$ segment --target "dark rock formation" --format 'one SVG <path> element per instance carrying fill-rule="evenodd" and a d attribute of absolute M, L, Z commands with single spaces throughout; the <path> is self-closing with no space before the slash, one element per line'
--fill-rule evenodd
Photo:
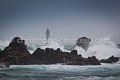
<path fill-rule="evenodd" d="M 89 46 L 89 42 L 91 42 L 91 39 L 86 37 L 82 37 L 78 39 L 76 45 L 77 46 L 78 46 L 82 48 L 86 51 L 87 51 Z"/>
<path fill-rule="evenodd" d="M 70 52 L 61 52 L 63 51 L 59 49 L 59 48 L 55 50 L 51 48 L 46 48 L 45 50 L 38 48 L 39 49 L 35 49 L 37 50 L 32 54 L 28 64 L 53 64 L 60 63 L 64 64 L 62 63 L 69 65 L 100 65 L 100 63 L 98 59 L 97 60 L 95 56 L 87 58 L 83 58 L 82 55 L 78 55 L 77 52 L 77 50 L 73 50 Z"/>
<path fill-rule="evenodd" d="M 9 63 L 4 61 L 0 61 L 0 68 L 9 68 L 10 66 L 10 64 Z"/>
<path fill-rule="evenodd" d="M 80 56 L 77 57 L 76 57 L 72 60 L 74 61 L 67 62 L 67 65 L 101 65 L 99 60 L 95 58 L 97 57 L 94 56 L 86 58 L 84 58 Z"/>
<path fill-rule="evenodd" d="M 100 65 L 100 61 L 94 56 L 90 57 L 88 57 L 88 59 L 87 64 L 92 65 Z"/>
<path fill-rule="evenodd" d="M 42 64 L 56 64 L 58 63 L 70 65 L 100 65 L 100 61 L 94 56 L 86 58 L 82 57 L 82 55 L 78 55 L 77 50 L 73 50 L 70 52 L 64 52 L 59 48 L 55 50 L 52 48 L 46 48 L 45 50 L 40 48 L 38 48 L 32 53 L 34 54 L 30 54 L 26 47 L 28 46 L 25 45 L 25 41 L 20 39 L 19 37 L 15 37 L 9 45 L 10 46 L 6 47 L 2 52 L 1 50 L 0 56 L 0 60 L 3 61 L 7 62 L 12 65 L 24 65 L 39 64 L 39 65 Z M 83 37 L 78 39 L 81 40 L 79 39 L 89 40 L 87 43 L 77 43 L 76 45 L 80 46 L 81 47 L 86 50 L 88 49 L 90 40 L 91 39 L 89 39 L 85 37 Z M 111 58 L 110 58 L 110 59 L 114 60 Z"/>
<path fill-rule="evenodd" d="M 27 60 L 30 56 L 31 54 L 28 52 L 26 47 L 28 46 L 25 45 L 25 41 L 20 39 L 19 37 L 15 37 L 9 45 L 9 46 L 4 49 L 1 53 L 0 56 L 0 60 L 5 61 L 6 61 L 11 64 L 17 64 L 17 65 L 21 64 L 25 64 Z"/>
<path fill-rule="evenodd" d="M 107 59 L 103 59 L 99 61 L 102 63 L 115 63 L 119 61 L 119 57 L 116 57 L 112 56 Z"/>
<path fill-rule="evenodd" d="M 70 58 L 70 55 L 72 58 L 72 55 L 69 54 L 71 53 L 66 52 L 62 52 L 59 48 L 55 50 L 51 48 L 47 48 L 44 50 L 39 48 L 37 49 L 36 50 L 31 56 L 30 61 L 29 59 L 29 64 L 54 64 L 59 63 L 63 63 L 66 61 L 63 59 L 67 58 L 66 59 Z M 73 56 L 74 54 L 72 52 Z"/>
<path fill-rule="evenodd" d="M 77 52 L 77 50 L 72 50 L 71 53 L 73 55 L 78 55 Z"/>

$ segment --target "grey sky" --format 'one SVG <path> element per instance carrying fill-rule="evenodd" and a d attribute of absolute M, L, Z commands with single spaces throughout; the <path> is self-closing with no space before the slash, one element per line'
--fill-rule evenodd
<path fill-rule="evenodd" d="M 118 38 L 120 33 L 120 0 L 0 0 L 0 40 L 5 40 L 12 37 L 19 36 L 24 38 L 35 37 L 41 38 L 45 38 L 45 32 L 47 28 L 49 28 L 51 32 L 51 37 L 54 38 L 60 39 L 61 38 L 76 38 L 84 36 L 86 36 L 94 39 L 95 38 L 103 38 L 109 36 L 114 36 L 114 39 L 118 44 L 120 40 L 120 38 Z"/>

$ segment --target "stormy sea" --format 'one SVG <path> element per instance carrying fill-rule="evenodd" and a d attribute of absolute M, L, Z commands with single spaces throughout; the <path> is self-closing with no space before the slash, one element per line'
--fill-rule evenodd
<path fill-rule="evenodd" d="M 104 64 L 97 66 L 78 66 L 72 65 L 74 66 L 66 65 L 55 64 L 53 65 L 12 65 L 10 68 L 6 69 L 0 69 L 0 80 L 120 80 L 120 64 Z"/>
<path fill-rule="evenodd" d="M 84 66 L 76 65 L 64 65 L 60 64 L 44 65 L 11 65 L 10 68 L 4 68 L 0 69 L 0 80 L 120 80 L 120 62 L 118 61 L 117 63 L 107 64 L 108 63 L 103 63 L 100 65 L 88 65 Z M 75 47 L 79 54 L 81 54 L 85 57 L 91 56 L 93 55 L 97 57 L 99 59 L 104 59 L 110 57 L 111 55 L 118 56 L 116 57 L 120 56 L 120 49 L 118 49 L 116 45 L 111 41 L 109 44 L 94 44 L 90 45 L 90 46 L 87 52 L 85 52 L 82 48 L 78 47 Z M 48 45 L 37 46 L 39 45 L 30 45 L 29 44 L 28 49 L 31 53 L 38 47 L 40 47 L 44 49 L 47 47 L 53 48 L 55 49 L 60 48 L 64 51 L 69 51 L 69 49 L 73 46 L 71 45 L 64 45 L 64 46 L 59 44 L 59 43 L 56 42 Z M 3 47 L 7 46 L 7 41 L 4 45 L 2 44 L 6 42 L 3 42 L 1 40 L 1 48 L 5 48 Z"/>

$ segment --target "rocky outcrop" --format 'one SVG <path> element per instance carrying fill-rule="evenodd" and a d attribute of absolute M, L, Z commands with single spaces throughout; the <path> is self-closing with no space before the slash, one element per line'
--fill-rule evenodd
<path fill-rule="evenodd" d="M 70 52 L 61 52 L 63 51 L 59 49 L 59 48 L 55 50 L 51 48 L 46 48 L 45 50 L 38 48 L 37 48 L 33 54 L 32 53 L 31 57 L 29 61 L 29 64 L 54 64 L 59 63 L 69 65 L 100 65 L 100 63 L 98 59 L 97 60 L 95 56 L 87 58 L 83 58 L 82 55 L 78 55 L 77 50 L 73 50 Z"/>
<path fill-rule="evenodd" d="M 28 50 L 27 49 L 27 45 L 25 45 L 25 41 L 19 38 L 20 37 L 15 37 L 11 42 L 5 49 L 1 51 L 0 56 L 0 61 L 2 62 L 1 66 L 2 65 L 4 64 L 6 67 L 6 62 L 11 65 L 11 64 L 14 65 L 26 65 L 39 64 L 37 65 L 46 64 L 57 64 L 57 63 L 69 65 L 100 65 L 100 63 L 115 63 L 120 59 L 117 57 L 111 56 L 111 57 L 107 59 L 103 59 L 99 61 L 95 56 L 90 57 L 86 58 L 82 57 L 82 56 L 80 53 L 78 56 L 77 50 L 73 50 L 70 52 L 64 52 L 59 48 L 55 50 L 52 48 L 48 48 L 44 49 L 38 48 L 32 53 L 34 54 L 30 54 Z M 91 39 L 84 37 L 78 39 L 76 45 L 82 47 L 83 49 L 87 51 L 88 47 L 89 47 L 89 43 L 91 40 Z"/>
<path fill-rule="evenodd" d="M 89 42 L 91 42 L 91 39 L 86 37 L 82 37 L 78 39 L 76 43 L 76 46 L 78 46 L 82 48 L 86 51 L 87 51 L 89 46 Z"/>
<path fill-rule="evenodd" d="M 34 54 L 30 54 L 26 47 L 28 46 L 25 45 L 25 41 L 20 39 L 19 37 L 15 37 L 11 42 L 8 47 L 7 47 L 1 52 L 0 56 L 0 60 L 3 61 L 10 63 L 8 64 L 17 65 L 25 65 L 29 64 L 27 65 L 36 64 L 54 64 L 58 63 L 70 65 L 100 65 L 99 61 L 96 58 L 96 57 L 83 58 L 82 55 L 78 55 L 77 50 L 73 50 L 70 52 L 64 52 L 59 48 L 55 50 L 52 48 L 46 48 L 45 50 L 40 48 L 38 48 L 32 53 Z M 85 44 L 81 44 L 81 46 L 86 50 L 87 48 L 87 46 L 82 46 L 83 45 Z M 87 39 L 83 37 L 82 39 Z M 79 45 L 79 43 L 76 44 Z"/>
<path fill-rule="evenodd" d="M 17 64 L 17 65 L 21 64 L 21 65 L 26 63 L 26 62 L 29 58 L 31 54 L 30 55 L 29 50 L 28 52 L 26 47 L 28 46 L 25 45 L 25 41 L 20 39 L 19 37 L 15 37 L 11 42 L 8 47 L 7 47 L 1 52 L 0 56 L 0 60 L 5 61 L 11 64 Z"/>
<path fill-rule="evenodd" d="M 116 57 L 112 56 L 107 59 L 103 59 L 99 61 L 102 63 L 115 63 L 119 61 L 119 57 Z"/>
<path fill-rule="evenodd" d="M 72 51 L 71 53 L 67 52 L 61 52 L 63 51 L 59 49 L 59 48 L 55 50 L 51 48 L 46 48 L 45 50 L 38 48 L 38 50 L 37 48 L 31 56 L 30 61 L 29 59 L 29 64 L 52 64 L 61 63 L 65 63 L 66 61 L 66 60 L 70 59 L 75 56 L 77 55 L 76 51 Z"/>
<path fill-rule="evenodd" d="M 71 61 L 67 62 L 67 65 L 101 65 L 99 60 L 95 58 L 97 57 L 94 56 L 86 58 L 79 56 L 77 57 L 76 57 Z"/>

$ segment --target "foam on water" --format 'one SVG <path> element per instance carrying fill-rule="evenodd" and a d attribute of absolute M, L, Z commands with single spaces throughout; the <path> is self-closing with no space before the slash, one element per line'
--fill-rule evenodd
<path fill-rule="evenodd" d="M 120 78 L 120 64 L 105 64 L 94 66 L 89 66 L 91 65 L 85 66 L 78 66 L 65 65 L 56 64 L 52 65 L 11 65 L 11 67 L 6 69 L 0 69 L 0 74 L 1 78 L 0 78 L 1 80 L 3 75 L 4 80 L 8 80 L 9 79 L 14 80 L 18 79 L 16 80 L 22 80 L 20 79 L 25 80 L 119 80 Z"/>
<path fill-rule="evenodd" d="M 118 78 L 112 76 L 110 77 L 102 77 L 92 76 L 88 77 L 81 76 L 77 77 L 65 77 L 57 79 L 55 80 L 119 80 L 120 78 L 120 77 L 116 77 Z"/>

